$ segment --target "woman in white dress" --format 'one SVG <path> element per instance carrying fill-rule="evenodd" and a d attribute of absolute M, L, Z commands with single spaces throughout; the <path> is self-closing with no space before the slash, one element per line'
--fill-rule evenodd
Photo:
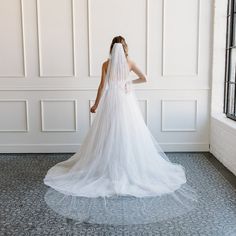
<path fill-rule="evenodd" d="M 146 125 L 139 107 L 137 99 L 132 84 L 146 82 L 146 77 L 128 57 L 128 48 L 125 40 L 121 35 L 112 39 L 109 58 L 102 66 L 102 75 L 95 102 L 89 111 L 96 113 L 93 123 L 84 140 L 79 151 L 68 159 L 57 164 L 49 169 L 44 179 L 44 183 L 50 187 L 44 196 L 48 206 L 61 215 L 83 222 L 106 224 L 137 224 L 161 221 L 187 213 L 195 207 L 198 200 L 196 192 L 187 182 L 185 168 L 181 165 L 170 161 L 157 142 Z M 134 80 L 129 78 L 130 71 L 136 73 L 139 78 Z"/>

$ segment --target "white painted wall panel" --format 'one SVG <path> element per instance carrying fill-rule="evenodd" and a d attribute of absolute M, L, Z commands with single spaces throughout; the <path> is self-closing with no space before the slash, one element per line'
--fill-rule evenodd
<path fill-rule="evenodd" d="M 39 52 L 39 56 L 40 76 L 56 77 L 63 76 L 74 76 L 74 49 L 73 26 L 73 0 L 37 0 L 37 16 L 38 32 Z"/>
<path fill-rule="evenodd" d="M 22 0 L 1 0 L 0 5 L 0 64 L 0 77 L 6 77 L 10 78 L 19 77 L 23 77 L 25 73 L 24 62 L 24 40 L 23 33 L 22 10 Z"/>
<path fill-rule="evenodd" d="M 211 119 L 211 130 L 210 137 L 211 141 L 210 148 L 210 152 L 224 165 L 235 175 L 236 175 L 236 148 L 235 144 L 236 136 L 236 126 L 234 121 L 228 121 L 226 117 L 221 116 L 220 118 L 214 115 Z"/>
<path fill-rule="evenodd" d="M 198 72 L 198 53 L 199 49 L 198 45 L 199 39 L 199 8 L 200 0 L 164 0 L 163 4 L 163 66 L 162 70 L 164 76 L 196 76 Z"/>
<path fill-rule="evenodd" d="M 112 38 L 117 35 L 124 35 L 129 46 L 129 53 L 131 58 L 135 58 L 136 61 L 143 69 L 146 73 L 146 67 L 147 59 L 146 55 L 147 51 L 147 4 L 148 0 L 131 0 L 127 1 L 123 0 L 118 1 L 114 0 L 104 0 L 96 1 L 88 0 L 89 22 L 88 21 L 89 33 L 89 42 L 90 76 L 96 76 L 101 74 L 101 64 L 108 56 L 110 43 Z"/>
<path fill-rule="evenodd" d="M 43 99 L 45 100 L 41 100 L 41 119 L 42 131 L 47 132 L 51 132 L 70 131 L 76 131 L 77 129 L 77 100 L 73 100 L 53 99 Z"/>
<path fill-rule="evenodd" d="M 0 118 L 0 129 L 7 129 L 11 132 L 0 132 L 0 152 L 73 152 L 78 150 L 91 124 L 94 114 L 90 114 L 89 110 L 96 96 L 100 79 L 102 62 L 107 59 L 112 38 L 117 35 L 123 35 L 127 40 L 130 58 L 134 60 L 141 70 L 147 74 L 148 83 L 134 85 L 142 114 L 147 125 L 165 151 L 204 151 L 209 150 L 209 137 L 210 89 L 211 37 L 213 0 L 206 1 L 198 0 L 132 0 L 128 1 L 104 0 L 97 1 L 87 0 L 39 0 L 35 1 L 27 0 L 12 0 L 8 1 L 2 0 L 0 4 L 0 29 L 4 34 L 0 41 L 0 58 L 5 63 L 0 63 L 0 99 L 27 100 L 28 108 L 28 119 L 24 102 L 0 103 L 0 112 L 6 114 Z M 24 76 L 24 64 L 27 71 L 25 78 L 18 78 L 14 76 Z M 163 112 L 162 101 L 165 103 Z M 26 132 L 17 132 L 22 129 Z"/>
<path fill-rule="evenodd" d="M 0 118 L 0 132 L 17 132 L 21 131 L 25 132 L 28 131 L 29 126 L 28 121 L 28 104 L 27 100 L 15 99 L 0 99 L 0 109 L 1 113 Z"/>
<path fill-rule="evenodd" d="M 196 131 L 197 129 L 197 100 L 180 100 L 174 99 L 176 100 L 162 100 L 162 131 Z"/>

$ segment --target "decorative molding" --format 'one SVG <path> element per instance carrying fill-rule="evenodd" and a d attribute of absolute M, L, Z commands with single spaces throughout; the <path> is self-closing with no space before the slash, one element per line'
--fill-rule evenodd
<path fill-rule="evenodd" d="M 41 131 L 44 132 L 76 132 L 78 131 L 77 126 L 77 100 L 75 99 L 41 99 L 40 102 L 41 114 L 40 112 L 41 124 Z M 44 125 L 44 102 L 73 102 L 74 104 L 74 129 L 46 129 Z"/>
<path fill-rule="evenodd" d="M 20 21 L 22 44 L 22 51 L 23 67 L 23 75 L 0 75 L 0 78 L 25 78 L 27 76 L 26 73 L 27 69 L 26 68 L 26 60 L 25 53 L 26 55 L 25 50 L 26 52 L 25 47 L 25 40 L 24 27 L 24 23 L 23 14 L 24 16 L 23 0 L 19 0 L 20 2 Z"/>
<path fill-rule="evenodd" d="M 40 23 L 40 19 L 39 12 L 40 14 L 39 0 L 36 0 L 36 6 L 37 24 L 37 30 L 38 48 L 38 53 L 39 71 L 39 77 L 46 77 L 50 78 L 59 77 L 73 77 L 73 79 L 76 75 L 76 71 L 75 54 L 75 35 L 74 16 L 74 0 L 70 0 L 71 2 L 71 23 L 72 27 L 71 31 L 72 37 L 72 53 L 73 69 L 73 73 L 70 75 L 46 75 L 43 73 L 42 60 L 41 46 L 41 42 L 40 37 L 41 39 Z"/>
<path fill-rule="evenodd" d="M 164 151 L 167 152 L 188 152 L 199 151 L 197 152 L 205 151 L 209 151 L 209 143 L 205 143 L 191 142 L 187 143 L 189 142 L 170 143 L 165 143 L 159 142 L 159 144 Z"/>
<path fill-rule="evenodd" d="M 150 15 L 149 6 L 149 0 L 146 0 L 146 55 L 145 62 L 146 62 L 145 67 L 145 71 L 147 78 L 149 75 L 149 62 L 148 64 L 149 60 L 149 13 Z"/>
<path fill-rule="evenodd" d="M 88 36 L 87 34 L 88 40 L 88 77 L 92 77 L 91 70 L 91 39 L 90 34 L 91 36 L 90 30 L 91 26 L 90 28 L 90 0 L 87 0 L 87 28 Z"/>
<path fill-rule="evenodd" d="M 0 132 L 29 132 L 29 117 L 28 113 L 29 115 L 28 106 L 28 100 L 26 99 L 0 99 L 0 102 L 24 102 L 25 104 L 25 123 L 26 129 L 18 130 L 13 130 L 15 129 L 9 130 L 0 130 Z"/>
<path fill-rule="evenodd" d="M 73 153 L 78 152 L 81 146 L 81 143 L 54 143 L 48 144 L 50 143 L 36 144 L 24 144 L 18 143 L 20 144 L 0 144 L 0 153 Z M 197 152 L 205 151 L 209 151 L 209 143 L 186 143 L 182 142 L 184 143 L 159 143 L 164 152 L 186 152 L 199 151 Z"/>
<path fill-rule="evenodd" d="M 91 30 L 90 9 L 91 4 L 90 1 L 92 0 L 87 0 L 87 14 L 88 32 L 88 77 L 99 77 L 99 75 L 94 75 L 92 74 L 91 61 L 92 63 L 91 56 L 91 33 L 89 32 L 91 32 L 90 28 Z M 149 25 L 148 27 L 149 21 L 149 0 L 144 0 L 146 3 L 146 23 L 146 48 L 145 46 L 146 50 L 145 67 L 145 73 L 148 77 L 149 73 L 148 63 L 149 51 L 148 53 L 149 47 L 148 48 L 149 40 Z"/>
<path fill-rule="evenodd" d="M 161 99 L 161 131 L 164 132 L 170 132 L 168 131 L 175 132 L 184 132 L 188 131 L 186 132 L 192 131 L 190 132 L 197 131 L 197 100 L 195 99 Z M 165 101 L 170 101 L 174 102 L 183 101 L 183 102 L 188 101 L 193 101 L 195 105 L 195 109 L 194 124 L 194 128 L 192 129 L 170 129 L 164 128 L 163 123 L 164 125 L 164 116 L 163 118 L 164 110 L 164 102 L 167 102 Z"/>
<path fill-rule="evenodd" d="M 197 12 L 198 10 L 197 17 L 197 46 L 196 63 L 197 61 L 196 68 L 196 73 L 194 74 L 183 74 L 177 75 L 179 74 L 171 75 L 165 74 L 164 67 L 164 62 L 165 64 L 164 57 L 164 51 L 165 47 L 164 43 L 165 41 L 164 37 L 165 21 L 165 3 L 164 5 L 165 0 L 162 0 L 162 63 L 161 76 L 166 76 L 171 77 L 182 76 L 180 77 L 186 76 L 190 76 L 197 77 L 199 73 L 199 45 L 200 39 L 199 41 L 200 35 L 200 0 L 197 0 L 198 4 L 198 7 Z"/>
<path fill-rule="evenodd" d="M 72 53 L 73 69 L 73 75 L 74 77 L 77 76 L 76 64 L 75 53 L 75 13 L 74 4 L 74 0 L 71 0 L 71 18 L 72 30 L 71 28 L 72 32 Z"/>
<path fill-rule="evenodd" d="M 21 8 L 21 24 L 22 40 L 22 50 L 23 56 L 22 54 L 23 58 L 23 76 L 21 77 L 26 77 L 27 75 L 26 61 L 25 44 L 25 40 L 24 25 L 24 19 L 23 17 L 24 15 L 23 0 L 20 0 Z"/>
<path fill-rule="evenodd" d="M 97 87 L 87 87 L 87 86 L 83 88 L 83 87 L 76 85 L 78 86 L 68 87 L 58 87 L 52 86 L 54 87 L 48 86 L 41 87 L 37 86 L 22 86 L 6 87 L 2 86 L 0 89 L 0 91 L 97 91 Z M 211 91 L 211 88 L 208 87 L 204 88 L 188 88 L 190 87 L 182 88 L 172 88 L 162 87 L 164 88 L 156 87 L 150 87 L 152 86 L 144 88 L 138 87 L 140 88 L 135 88 L 136 91 L 149 91 L 153 90 L 157 91 L 158 90 L 177 91 Z"/>

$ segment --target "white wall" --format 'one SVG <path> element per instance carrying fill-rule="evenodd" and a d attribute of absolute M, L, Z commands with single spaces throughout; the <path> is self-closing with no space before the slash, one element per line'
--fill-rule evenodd
<path fill-rule="evenodd" d="M 127 1 L 103 0 L 98 1 L 84 0 L 1 0 L 0 5 L 0 41 L 0 148 L 0 152 L 72 152 L 77 151 L 93 119 L 89 113 L 89 108 L 96 96 L 96 91 L 100 80 L 101 64 L 108 56 L 108 52 L 111 40 L 115 36 L 121 34 L 127 39 L 131 57 L 147 75 L 148 83 L 136 85 L 136 92 L 140 101 L 140 106 L 149 128 L 165 151 L 209 151 L 210 80 L 211 76 L 211 44 L 213 0 L 131 0 Z"/>
<path fill-rule="evenodd" d="M 214 13 L 214 32 L 213 55 L 212 80 L 211 110 L 210 131 L 210 152 L 230 170 L 236 175 L 236 147 L 235 143 L 236 137 L 236 122 L 227 118 L 223 112 L 224 90 L 225 66 L 225 57 L 226 35 L 227 11 L 227 1 L 215 0 Z"/>

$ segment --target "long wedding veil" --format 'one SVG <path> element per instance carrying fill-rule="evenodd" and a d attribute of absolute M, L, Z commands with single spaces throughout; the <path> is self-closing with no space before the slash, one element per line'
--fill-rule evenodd
<path fill-rule="evenodd" d="M 122 127 L 126 119 L 121 119 L 130 115 L 126 110 L 122 108 L 127 101 L 125 96 L 130 96 L 126 92 L 126 82 L 128 81 L 129 69 L 123 47 L 121 43 L 114 43 L 111 53 L 106 76 L 106 85 L 108 90 L 104 94 L 100 102 L 102 105 L 97 112 L 97 115 L 78 156 L 76 154 L 67 162 L 68 167 L 70 160 L 73 165 L 65 174 L 58 174 L 62 168 L 59 164 L 55 171 L 56 177 L 48 182 L 53 184 L 46 192 L 44 197 L 48 206 L 60 215 L 81 222 L 100 224 L 125 225 L 134 224 L 148 224 L 170 219 L 184 214 L 195 208 L 198 201 L 198 197 L 195 190 L 187 183 L 182 184 L 178 189 L 172 191 L 170 186 L 165 186 L 168 193 L 156 196 L 149 196 L 139 197 L 131 195 L 119 195 L 92 197 L 87 197 L 76 194 L 79 190 L 77 183 L 83 178 L 84 183 L 90 184 L 91 178 L 95 183 L 106 176 L 99 176 L 99 171 L 104 170 L 106 165 L 112 165 L 115 173 L 109 173 L 113 177 L 117 177 L 111 180 L 119 183 L 122 179 L 120 169 L 122 172 L 123 164 L 127 161 L 123 158 L 129 159 L 134 161 L 129 162 L 130 171 L 135 163 L 138 153 L 142 161 L 143 165 L 151 165 L 147 161 L 147 157 L 148 153 L 143 154 L 141 145 L 134 150 L 128 145 L 126 145 L 126 141 L 131 142 L 140 134 L 144 142 L 146 137 L 150 140 L 149 133 L 141 134 L 138 129 L 144 128 L 144 123 L 139 120 L 138 127 L 126 123 L 126 127 Z M 153 136 L 150 134 L 155 146 L 155 152 L 152 151 L 153 158 L 162 158 L 170 162 L 169 159 Z M 109 135 L 112 131 L 115 138 L 122 129 L 121 140 L 108 140 L 103 134 Z M 132 114 L 134 108 L 138 117 L 142 116 L 140 115 L 136 103 L 131 103 L 130 111 Z M 62 184 L 56 189 L 53 180 L 58 181 L 62 180 Z M 90 188 L 87 193 L 96 194 L 96 187 Z M 130 130 L 127 125 L 132 127 L 136 133 L 130 135 Z M 165 176 L 165 171 L 160 168 L 156 170 Z M 62 163 L 63 171 L 66 169 L 66 163 Z M 161 188 L 157 185 L 156 190 L 162 192 Z M 83 164 L 90 163 L 83 170 Z M 142 177 L 138 172 L 136 180 Z M 116 171 L 115 164 L 120 161 L 118 166 Z M 113 127 L 110 123 L 115 121 L 116 122 Z M 116 132 L 110 129 L 116 127 Z M 131 139 L 125 139 L 128 135 Z M 68 191 L 60 191 L 65 188 Z M 95 130 L 99 131 L 99 133 L 93 132 Z M 98 187 L 106 188 L 104 185 Z M 67 185 L 67 183 L 71 184 L 71 187 Z M 90 176 L 85 179 L 84 176 Z M 64 181 L 66 177 L 68 182 Z M 79 170 L 82 174 L 80 177 Z M 106 114 L 104 118 L 103 114 Z"/>
<path fill-rule="evenodd" d="M 109 81 L 122 81 L 126 80 L 129 72 L 129 69 L 126 56 L 125 55 L 123 47 L 121 43 L 115 43 L 113 46 L 111 53 L 110 59 L 107 72 L 107 75 L 109 79 Z"/>

